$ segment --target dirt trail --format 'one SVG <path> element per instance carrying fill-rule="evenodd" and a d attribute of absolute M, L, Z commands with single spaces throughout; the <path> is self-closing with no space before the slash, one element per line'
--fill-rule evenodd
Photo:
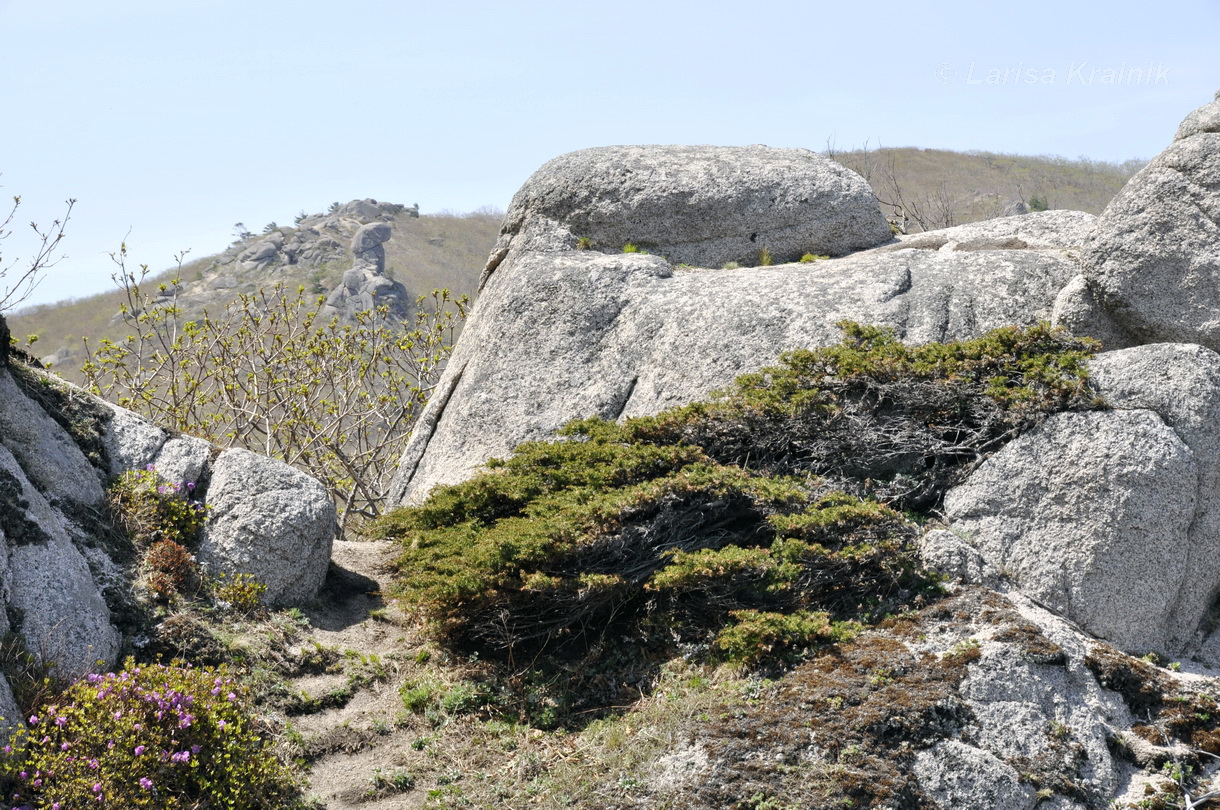
<path fill-rule="evenodd" d="M 310 794 L 328 809 L 401 810 L 423 806 L 425 791 L 414 788 L 403 791 L 411 743 L 419 737 L 403 719 L 403 705 L 397 691 L 403 680 L 403 660 L 417 644 L 392 600 L 383 600 L 381 590 L 388 585 L 393 551 L 388 543 L 338 541 L 331 557 L 338 571 L 333 570 L 318 606 L 305 610 L 311 625 L 297 648 L 307 650 L 315 644 L 340 653 L 344 671 L 301 676 L 288 682 L 292 691 L 318 698 L 346 688 L 352 695 L 344 705 L 288 718 L 290 737 L 297 739 L 313 761 L 309 768 Z M 353 683 L 352 674 L 366 674 L 368 679 Z"/>

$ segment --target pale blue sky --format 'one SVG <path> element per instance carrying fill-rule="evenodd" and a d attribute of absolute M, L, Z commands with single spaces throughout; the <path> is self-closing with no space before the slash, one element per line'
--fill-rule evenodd
<path fill-rule="evenodd" d="M 1168 143 L 1182 116 L 1211 99 L 1220 82 L 1220 5 L 1213 0 L 1084 3 L 1028 1 L 989 7 L 973 2 L 838 4 L 799 2 L 532 2 L 185 0 L 0 0 L 0 196 L 23 195 L 21 223 L 54 219 L 67 196 L 79 199 L 61 261 L 32 300 L 46 301 L 108 289 L 111 269 L 107 256 L 126 235 L 133 258 L 162 269 L 181 248 L 200 256 L 223 249 L 239 219 L 254 230 L 354 198 L 372 197 L 421 206 L 423 213 L 507 205 L 515 189 L 544 161 L 575 148 L 624 143 L 766 144 L 824 149 L 829 137 L 841 148 L 873 143 L 1121 160 L 1154 155 Z M 2 246 L 6 262 L 32 249 L 23 226 Z"/>

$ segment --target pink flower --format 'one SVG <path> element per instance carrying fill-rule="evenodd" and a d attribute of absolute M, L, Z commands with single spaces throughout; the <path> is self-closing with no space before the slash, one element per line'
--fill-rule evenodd
<path fill-rule="evenodd" d="M 142 789 L 147 790 L 151 789 L 153 785 L 152 781 L 146 777 L 142 777 L 139 781 L 139 784 Z"/>

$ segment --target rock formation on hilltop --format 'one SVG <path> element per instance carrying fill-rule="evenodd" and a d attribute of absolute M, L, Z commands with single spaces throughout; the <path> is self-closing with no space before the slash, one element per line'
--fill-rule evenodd
<path fill-rule="evenodd" d="M 658 146 L 621 146 L 581 150 L 561 156 L 540 167 L 513 198 L 484 279 L 511 253 L 568 251 L 577 248 L 617 254 L 628 243 L 677 263 L 713 268 L 729 262 L 754 264 L 764 248 L 776 262 L 794 261 L 806 253 L 840 255 L 888 240 L 890 232 L 866 183 L 852 171 L 807 150 L 762 147 Z"/>
<path fill-rule="evenodd" d="M 409 316 L 411 309 L 409 294 L 404 286 L 385 275 L 385 251 L 382 244 L 392 238 L 391 226 L 383 221 L 363 225 L 352 238 L 351 248 L 354 258 L 353 267 L 344 273 L 342 283 L 327 296 L 322 315 L 327 318 L 337 316 L 346 321 L 351 321 L 360 312 L 367 312 L 385 306 L 388 317 L 404 322 Z"/>
<path fill-rule="evenodd" d="M 837 343 L 841 319 L 885 326 L 910 344 L 973 337 L 993 328 L 1051 319 L 1110 348 L 1090 361 L 1091 385 L 1108 409 L 1054 414 L 983 459 L 943 501 L 943 522 L 927 527 L 920 546 L 926 563 L 949 576 L 957 596 L 881 640 L 887 655 L 909 655 L 887 699 L 916 707 L 889 724 L 922 723 L 919 734 L 880 734 L 863 762 L 904 762 L 904 793 L 889 782 L 876 789 L 901 807 L 1100 808 L 1179 790 L 1153 776 L 1163 762 L 1200 761 L 1196 750 L 1220 754 L 1213 708 L 1220 693 L 1220 638 L 1214 617 L 1220 585 L 1220 355 L 1217 245 L 1220 241 L 1220 97 L 1187 118 L 1170 148 L 1136 176 L 1099 219 L 1077 212 L 1043 211 L 891 240 L 880 212 L 850 178 L 826 170 L 814 154 L 759 148 L 620 147 L 571 153 L 542 166 L 515 198 L 484 276 L 483 294 L 401 462 L 392 495 L 403 503 L 419 503 L 438 485 L 459 482 L 524 441 L 547 439 L 572 418 L 645 416 L 705 397 L 743 372 L 757 371 L 786 350 Z M 694 732 L 685 775 L 670 772 L 674 751 L 653 763 L 660 776 L 647 795 L 658 801 L 736 775 L 742 752 L 732 742 Z M 818 717 L 789 752 L 780 728 L 759 719 L 750 746 L 770 746 L 791 767 L 851 768 L 819 746 Z M 832 663 L 818 662 L 817 678 L 781 693 L 816 713 L 820 684 L 849 682 L 855 648 Z M 929 676 L 947 691 L 924 707 L 914 678 L 921 661 L 964 661 L 962 673 Z M 1193 680 L 1132 658 L 1120 651 L 1192 660 Z M 782 262 L 811 252 L 836 258 L 768 266 L 762 249 Z M 651 255 L 621 252 L 625 243 L 644 247 Z M 722 269 L 729 261 L 761 266 Z"/>

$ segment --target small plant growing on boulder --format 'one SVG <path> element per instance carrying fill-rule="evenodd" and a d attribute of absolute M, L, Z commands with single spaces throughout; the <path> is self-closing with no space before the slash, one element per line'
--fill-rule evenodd
<path fill-rule="evenodd" d="M 14 803 L 45 808 L 129 807 L 134 808 L 286 808 L 298 794 L 290 774 L 271 752 L 269 739 L 252 719 L 242 689 L 224 672 L 173 666 L 127 664 L 120 672 L 87 676 L 29 718 L 29 731 L 16 753 L 24 758 Z"/>
<path fill-rule="evenodd" d="M 581 236 L 576 239 L 575 246 L 577 250 L 585 251 L 592 249 L 592 239 L 587 236 Z M 629 252 L 625 249 L 624 247 L 624 252 Z"/>
<path fill-rule="evenodd" d="M 763 247 L 758 250 L 757 257 L 757 262 L 758 266 L 771 266 L 773 263 L 773 257 L 771 253 L 767 248 Z"/>
<path fill-rule="evenodd" d="M 202 503 L 193 498 L 196 487 L 194 482 L 167 482 L 160 476 L 151 464 L 144 469 L 125 472 L 116 479 L 109 489 L 112 511 L 116 514 L 138 549 L 146 549 L 158 540 L 169 540 L 183 546 L 193 545 L 206 517 L 206 510 Z"/>
<path fill-rule="evenodd" d="M 638 253 L 642 251 L 639 246 L 633 243 L 628 242 L 622 246 L 622 253 Z"/>
<path fill-rule="evenodd" d="M 829 255 L 819 255 L 807 252 L 801 256 L 799 261 L 802 263 L 811 263 L 829 259 Z"/>

